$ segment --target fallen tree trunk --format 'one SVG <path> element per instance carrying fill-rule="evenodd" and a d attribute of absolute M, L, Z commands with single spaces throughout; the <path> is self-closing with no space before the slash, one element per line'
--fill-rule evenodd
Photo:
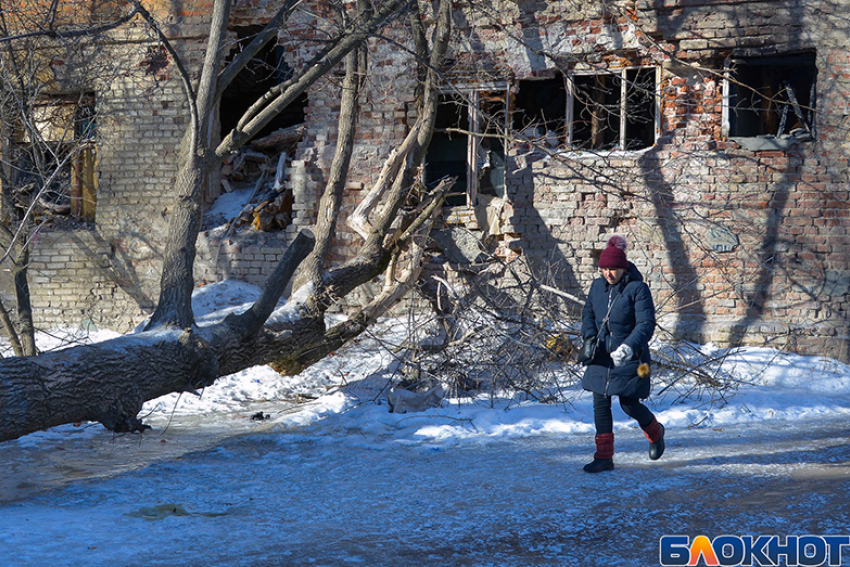
<path fill-rule="evenodd" d="M 228 316 L 216 324 L 187 328 L 161 327 L 88 346 L 81 346 L 31 357 L 0 359 L 0 442 L 58 425 L 84 421 L 97 421 L 110 430 L 121 432 L 138 431 L 145 427 L 136 416 L 146 401 L 174 392 L 195 392 L 214 383 L 216 379 L 260 364 L 271 364 L 283 373 L 294 374 L 311 365 L 364 331 L 399 298 L 411 282 L 399 282 L 400 287 L 378 297 L 375 302 L 334 327 L 325 329 L 324 318 L 327 294 L 343 296 L 362 283 L 369 281 L 385 270 L 394 254 L 408 246 L 422 227 L 431 221 L 452 181 L 446 181 L 432 193 L 418 216 L 395 238 L 383 244 L 374 236 L 360 256 L 324 274 L 325 286 L 317 290 L 312 282 L 294 294 L 282 308 L 274 309 L 286 285 L 299 265 L 315 246 L 315 238 L 307 231 L 302 231 L 287 251 L 256 302 L 242 314 Z"/>
<path fill-rule="evenodd" d="M 451 21 L 451 3 L 441 3 L 421 113 L 415 128 L 416 136 L 403 167 L 394 169 L 396 177 L 387 186 L 380 210 L 375 212 L 359 254 L 339 266 L 329 270 L 327 257 L 353 146 L 357 93 L 365 72 L 363 42 L 405 5 L 405 0 L 389 0 L 373 13 L 367 3 L 358 3 L 358 10 L 369 18 L 351 20 L 344 30 L 298 79 L 288 81 L 275 88 L 273 103 L 264 98 L 243 117 L 245 128 L 225 137 L 214 154 L 206 145 L 205 125 L 209 123 L 214 77 L 203 75 L 204 94 L 195 105 L 191 89 L 187 88 L 193 118 L 177 180 L 176 208 L 171 212 L 159 301 L 145 332 L 89 346 L 77 347 L 33 357 L 0 360 L 0 442 L 60 424 L 94 420 L 115 431 L 136 431 L 145 427 L 136 417 L 145 402 L 172 392 L 194 392 L 213 383 L 217 378 L 267 362 L 290 374 L 295 374 L 363 332 L 413 285 L 421 267 L 423 240 L 430 230 L 445 194 L 455 180 L 444 180 L 435 190 L 421 194 L 413 208 L 401 208 L 417 183 L 415 178 L 429 143 L 438 99 L 439 66 L 446 49 Z M 196 326 L 191 306 L 195 241 L 200 224 L 201 200 L 209 168 L 247 141 L 292 99 L 343 59 L 348 59 L 340 122 L 337 152 L 334 159 L 337 178 L 324 189 L 325 218 L 335 222 L 317 224 L 319 244 L 311 235 L 299 235 L 268 282 L 262 295 L 250 309 L 211 325 Z M 385 272 L 392 265 L 386 287 L 372 302 L 340 324 L 326 330 L 323 313 L 358 286 Z M 273 310 L 296 268 L 314 247 L 320 252 L 306 282 L 281 309 Z M 224 36 L 230 0 L 215 0 L 212 37 Z M 422 26 L 417 9 L 410 15 L 414 26 Z M 421 60 L 426 61 L 426 42 L 422 42 Z M 408 269 L 397 264 L 401 258 L 410 263 Z M 215 60 L 203 68 L 218 69 Z"/>
<path fill-rule="evenodd" d="M 310 317 L 293 299 L 275 313 L 273 309 L 296 267 L 312 249 L 314 240 L 311 234 L 303 231 L 289 249 L 270 278 L 260 298 L 244 313 L 227 317 L 221 322 L 206 327 L 160 329 L 121 337 L 93 345 L 74 347 L 33 357 L 14 357 L 0 360 L 0 441 L 9 440 L 50 427 L 73 422 L 97 421 L 112 431 L 138 431 L 143 426 L 136 416 L 146 401 L 174 392 L 193 392 L 210 385 L 218 378 L 247 368 L 279 359 L 282 352 L 297 354 L 325 341 L 323 317 Z"/>

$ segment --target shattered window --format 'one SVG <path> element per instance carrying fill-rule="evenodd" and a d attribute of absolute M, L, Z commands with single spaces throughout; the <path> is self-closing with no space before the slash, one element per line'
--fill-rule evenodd
<path fill-rule="evenodd" d="M 475 188 L 478 195 L 488 195 L 503 198 L 505 194 L 505 160 L 506 156 L 503 133 L 506 125 L 506 107 L 504 90 L 494 92 L 478 92 L 476 99 L 478 110 L 473 118 L 473 131 L 479 134 L 474 137 L 472 151 L 476 158 L 474 170 L 477 178 Z"/>
<path fill-rule="evenodd" d="M 474 206 L 482 199 L 481 195 L 503 198 L 505 190 L 505 144 L 504 133 L 506 125 L 506 90 L 490 91 L 473 91 L 465 95 L 455 94 L 444 94 L 438 106 L 434 133 L 428 149 L 424 171 L 425 183 L 429 188 L 434 187 L 445 177 L 456 177 L 457 181 L 445 202 L 449 206 Z"/>
<path fill-rule="evenodd" d="M 757 137 L 810 136 L 814 122 L 815 92 L 817 73 L 814 52 L 792 55 L 730 60 L 727 85 L 728 134 L 733 137 Z"/>
<path fill-rule="evenodd" d="M 219 107 L 221 130 L 224 135 L 234 129 L 245 112 L 261 97 L 278 85 L 291 77 L 293 71 L 284 59 L 285 49 L 273 40 L 267 44 L 230 83 L 222 94 L 221 103 Z M 302 94 L 286 108 L 274 118 L 258 133 L 257 137 L 264 137 L 278 130 L 305 123 L 305 110 L 308 103 L 307 94 Z M 227 62 L 232 61 L 254 38 L 262 30 L 263 26 L 234 27 L 238 40 L 228 55 Z"/>
<path fill-rule="evenodd" d="M 605 151 L 622 150 L 637 150 L 653 146 L 656 139 L 658 116 L 656 105 L 656 68 L 625 68 L 596 73 L 576 73 L 570 76 L 568 95 L 569 144 L 572 149 Z"/>
<path fill-rule="evenodd" d="M 554 79 L 525 80 L 519 81 L 515 102 L 513 128 L 527 140 L 533 142 L 542 143 L 551 148 L 563 147 L 567 141 L 566 116 L 567 105 L 566 82 L 564 76 L 559 74 Z"/>
<path fill-rule="evenodd" d="M 52 217 L 71 217 L 88 222 L 95 221 L 97 182 L 95 173 L 97 124 L 95 110 L 95 97 L 93 93 L 45 96 L 36 103 L 27 114 L 27 119 L 21 121 L 13 136 L 10 169 L 16 204 L 21 209 L 33 208 L 35 218 L 48 220 Z"/>
<path fill-rule="evenodd" d="M 443 95 L 438 107 L 433 135 L 427 151 L 425 172 L 425 184 L 430 188 L 436 187 L 443 178 L 456 176 L 457 180 L 451 192 L 446 197 L 445 205 L 465 205 L 468 167 L 468 151 L 469 137 L 466 133 L 469 129 L 469 119 L 468 106 L 460 95 Z"/>

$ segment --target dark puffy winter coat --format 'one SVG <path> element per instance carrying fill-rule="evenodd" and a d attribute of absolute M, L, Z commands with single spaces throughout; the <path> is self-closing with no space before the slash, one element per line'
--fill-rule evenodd
<path fill-rule="evenodd" d="M 596 279 L 592 284 L 582 314 L 582 338 L 588 340 L 598 333 L 598 345 L 595 356 L 587 366 L 582 381 L 583 388 L 602 395 L 647 398 L 650 392 L 650 379 L 637 376 L 638 366 L 642 363 L 650 363 L 649 341 L 655 330 L 655 309 L 650 291 L 636 267 L 632 263 L 619 283 L 612 286 L 603 278 Z M 633 352 L 633 357 L 620 367 L 614 367 L 610 354 L 624 343 L 630 346 Z M 603 324 L 609 305 L 609 297 L 613 302 L 607 323 Z"/>

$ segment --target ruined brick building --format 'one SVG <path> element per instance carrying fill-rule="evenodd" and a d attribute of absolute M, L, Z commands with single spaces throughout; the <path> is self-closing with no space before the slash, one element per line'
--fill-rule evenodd
<path fill-rule="evenodd" d="M 850 183 L 850 64 L 847 2 L 808 0 L 649 0 L 608 2 L 491 0 L 457 3 L 444 104 L 424 174 L 426 183 L 446 173 L 460 177 L 444 209 L 445 235 L 461 226 L 478 234 L 496 255 L 509 259 L 521 255 L 558 266 L 562 291 L 581 296 L 596 273 L 595 260 L 610 234 L 625 234 L 631 243 L 629 255 L 648 280 L 664 327 L 694 340 L 724 344 L 741 340 L 847 359 L 850 276 Z M 90 88 L 97 109 L 96 206 L 82 225 L 42 230 L 32 254 L 33 301 L 41 324 L 97 324 L 126 329 L 139 322 L 155 302 L 162 237 L 175 171 L 173 158 L 186 122 L 182 96 L 169 60 L 147 43 L 130 44 L 123 56 L 135 60 L 136 75 Z M 266 229 L 202 233 L 196 272 L 198 280 L 213 281 L 231 276 L 260 284 L 298 230 L 312 225 L 334 147 L 339 95 L 332 77 L 313 88 L 274 128 L 302 127 L 287 147 L 276 218 Z M 369 75 L 344 212 L 350 213 L 415 118 L 416 66 L 408 52 L 391 42 L 370 42 Z M 267 56 L 294 69 L 312 54 L 326 2 L 312 0 L 287 24 Z M 204 45 L 205 3 L 185 2 L 180 12 L 162 13 L 188 64 L 198 66 Z M 274 0 L 236 0 L 233 38 L 248 37 L 271 16 Z M 264 86 L 246 79 L 230 93 L 220 112 L 223 127 L 231 123 L 240 101 Z M 353 232 L 343 232 L 333 255 L 343 259 L 358 241 Z M 407 41 L 400 26 L 386 32 L 402 44 Z M 225 192 L 237 164 L 231 162 L 223 174 Z M 449 263 L 474 260 L 451 256 Z"/>

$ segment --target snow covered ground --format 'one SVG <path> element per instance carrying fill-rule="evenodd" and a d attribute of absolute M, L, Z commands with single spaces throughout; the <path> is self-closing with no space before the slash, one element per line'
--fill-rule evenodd
<path fill-rule="evenodd" d="M 850 368 L 832 360 L 791 355 L 767 349 L 748 349 L 729 355 L 722 369 L 742 379 L 733 396 L 681 398 L 669 392 L 648 402 L 667 429 L 668 449 L 661 461 L 648 461 L 646 440 L 615 404 L 616 470 L 591 476 L 580 469 L 593 453 L 591 398 L 576 391 L 572 404 L 550 405 L 512 400 L 449 400 L 443 407 L 410 414 L 389 414 L 385 399 L 392 359 L 368 336 L 293 378 L 284 378 L 262 366 L 222 379 L 200 397 L 170 396 L 146 404 L 146 422 L 155 427 L 143 435 L 115 436 L 97 425 L 64 426 L 0 444 L 0 566 L 345 566 L 659 566 L 659 537 L 668 534 L 715 537 L 724 534 L 829 535 L 850 533 L 850 430 Z M 256 296 L 257 288 L 232 282 L 202 288 L 195 301 L 199 312 L 238 306 Z M 850 565 L 850 549 L 845 549 L 842 565 Z M 96 340 L 110 336 L 102 330 L 89 338 Z"/>

